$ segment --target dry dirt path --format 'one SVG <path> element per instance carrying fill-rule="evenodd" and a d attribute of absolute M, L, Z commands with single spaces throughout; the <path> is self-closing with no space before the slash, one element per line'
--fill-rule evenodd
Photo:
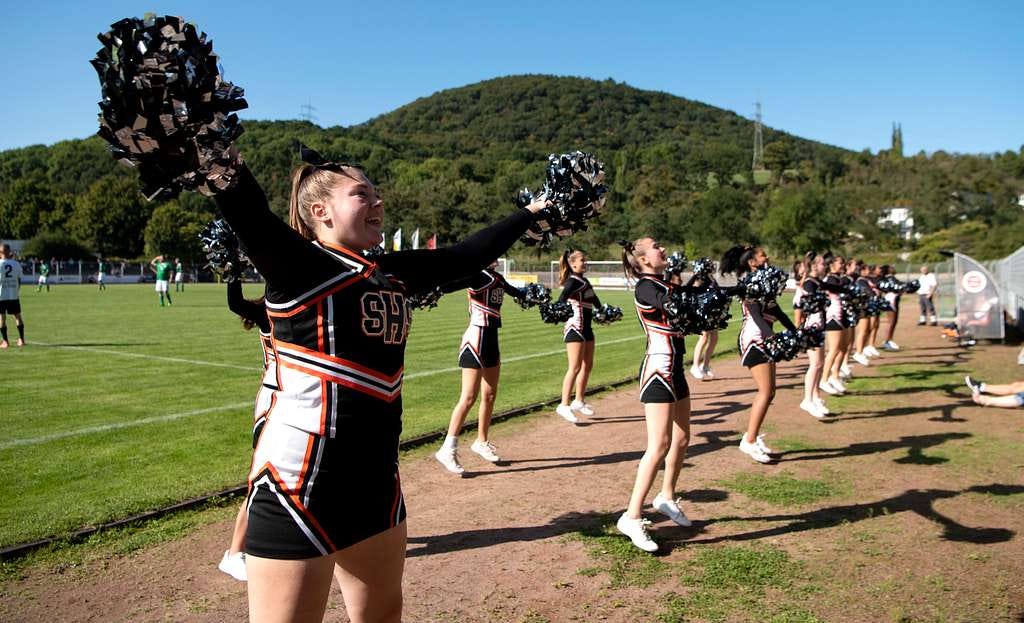
<path fill-rule="evenodd" d="M 805 609 L 828 621 L 918 620 L 917 615 L 898 620 L 895 608 L 945 621 L 943 613 L 991 609 L 989 620 L 1016 620 L 1024 608 L 1021 506 L 995 504 L 982 495 L 963 495 L 970 487 L 1021 485 L 1021 465 L 1015 466 L 1016 480 L 1008 483 L 1004 466 L 951 471 L 935 448 L 972 437 L 979 431 L 1012 444 L 1024 442 L 1022 414 L 974 407 L 951 386 L 938 390 L 905 378 L 899 391 L 860 397 L 824 424 L 798 410 L 801 361 L 780 365 L 778 397 L 768 416 L 768 442 L 788 440 L 793 449 L 772 466 L 757 466 L 735 449 L 753 393 L 753 383 L 734 356 L 716 363 L 717 380 L 693 384 L 693 441 L 680 484 L 694 528 L 684 530 L 653 514 L 654 536 L 669 553 L 659 560 L 684 564 L 709 547 L 746 545 L 781 549 L 828 585 L 807 598 Z M 605 573 L 578 573 L 596 564 L 585 543 L 571 536 L 580 529 L 604 524 L 625 506 L 646 435 L 635 387 L 593 399 L 597 414 L 580 427 L 571 426 L 550 412 L 495 429 L 493 438 L 506 461 L 498 467 L 483 463 L 463 445 L 464 479 L 445 473 L 429 455 L 412 456 L 403 465 L 410 534 L 405 580 L 406 621 L 653 621 L 667 592 L 680 590 L 679 580 L 670 574 L 646 587 L 614 587 Z M 130 555 L 94 560 L 62 573 L 44 566 L 27 569 L 22 578 L 2 585 L 0 619 L 10 621 L 233 621 L 246 619 L 245 586 L 218 572 L 215 566 L 229 538 L 231 523 L 218 521 L 180 539 L 156 545 Z M 1002 357 L 1009 363 L 1008 347 L 993 346 L 966 353 L 938 339 L 933 328 L 900 327 L 905 350 L 887 354 L 863 376 L 900 375 L 901 365 L 932 362 L 936 371 L 969 370 L 978 358 Z M 847 493 L 818 502 L 782 508 L 753 500 L 722 485 L 723 480 L 749 473 L 844 481 Z M 334 591 L 326 621 L 347 621 L 338 591 Z M 731 613 L 726 620 L 759 620 L 759 615 Z"/>

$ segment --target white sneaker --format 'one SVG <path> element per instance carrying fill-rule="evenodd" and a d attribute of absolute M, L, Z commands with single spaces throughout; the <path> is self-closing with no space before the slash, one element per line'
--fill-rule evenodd
<path fill-rule="evenodd" d="M 579 400 L 574 400 L 570 405 L 570 409 L 578 412 L 582 415 L 590 417 L 594 415 L 594 411 L 592 407 L 587 403 Z"/>
<path fill-rule="evenodd" d="M 568 405 L 560 404 L 556 409 L 556 413 L 564 419 L 571 423 L 576 424 L 580 421 L 573 412 L 572 408 Z"/>
<path fill-rule="evenodd" d="M 899 351 L 900 347 L 894 342 L 890 341 L 885 341 L 882 346 L 883 349 L 887 351 L 894 352 Z"/>
<path fill-rule="evenodd" d="M 677 524 L 683 527 L 689 527 L 693 524 L 687 517 L 680 507 L 681 497 L 674 500 L 665 498 L 659 493 L 655 498 L 652 504 L 654 509 L 664 515 L 670 518 Z"/>
<path fill-rule="evenodd" d="M 810 401 L 805 400 L 800 403 L 799 407 L 803 410 L 807 412 L 814 417 L 820 419 L 824 417 L 825 415 L 820 409 L 816 402 Z"/>
<path fill-rule="evenodd" d="M 705 376 L 704 370 L 695 365 L 690 368 L 690 372 L 692 376 L 696 379 L 703 380 Z"/>
<path fill-rule="evenodd" d="M 840 392 L 835 389 L 827 380 L 824 380 L 819 383 L 819 389 L 831 395 L 839 395 Z"/>
<path fill-rule="evenodd" d="M 866 355 L 861 352 L 856 352 L 851 355 L 851 357 L 854 361 L 863 366 L 869 366 L 870 362 Z"/>
<path fill-rule="evenodd" d="M 709 380 L 713 379 L 715 375 L 714 374 L 712 370 L 708 367 L 707 366 L 703 368 L 704 381 L 705 380 Z"/>
<path fill-rule="evenodd" d="M 848 379 L 853 376 L 853 371 L 847 364 L 843 364 L 840 369 L 840 378 L 844 380 Z"/>
<path fill-rule="evenodd" d="M 616 526 L 619 531 L 630 538 L 633 544 L 642 550 L 651 553 L 658 551 L 658 545 L 651 538 L 648 532 L 648 528 L 652 523 L 648 520 L 643 518 L 637 519 L 630 518 L 624 513 L 618 520 Z"/>
<path fill-rule="evenodd" d="M 837 391 L 837 395 L 842 395 L 846 393 L 847 389 L 844 383 L 838 379 L 832 378 L 827 382 Z"/>
<path fill-rule="evenodd" d="M 232 555 L 229 551 L 225 551 L 221 561 L 218 565 L 219 570 L 239 581 L 247 581 L 247 573 L 244 552 L 238 552 Z"/>
<path fill-rule="evenodd" d="M 864 350 L 864 354 L 870 357 L 877 357 L 881 355 L 880 351 L 879 351 L 872 345 L 868 345 Z"/>
<path fill-rule="evenodd" d="M 464 469 L 459 462 L 457 454 L 457 448 L 449 448 L 443 447 L 434 454 L 437 461 L 443 465 L 449 472 L 460 475 L 464 473 Z"/>
<path fill-rule="evenodd" d="M 823 399 L 817 398 L 815 402 L 819 408 L 819 409 L 822 414 L 827 416 L 831 413 Z"/>
<path fill-rule="evenodd" d="M 489 441 L 482 442 L 478 440 L 471 445 L 471 450 L 479 455 L 485 460 L 494 463 L 501 461 L 499 457 L 496 453 L 496 447 Z"/>
<path fill-rule="evenodd" d="M 773 450 L 767 446 L 764 440 L 764 435 L 762 434 L 757 436 L 755 443 L 764 453 L 770 455 L 774 454 Z"/>
<path fill-rule="evenodd" d="M 757 462 L 765 464 L 772 461 L 771 457 L 760 448 L 757 443 L 748 443 L 745 439 L 741 439 L 739 446 L 740 451 L 746 454 Z"/>

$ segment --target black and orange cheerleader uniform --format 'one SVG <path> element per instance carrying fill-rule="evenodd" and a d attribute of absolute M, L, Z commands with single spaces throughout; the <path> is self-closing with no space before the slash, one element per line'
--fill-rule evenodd
<path fill-rule="evenodd" d="M 308 559 L 338 551 L 400 524 L 406 515 L 398 468 L 398 447 L 402 424 L 401 394 L 409 314 L 405 299 L 406 292 L 421 292 L 474 274 L 508 249 L 532 222 L 532 215 L 523 209 L 447 249 L 396 252 L 371 259 L 344 247 L 305 240 L 270 211 L 265 195 L 250 172 L 243 168 L 238 185 L 217 197 L 217 204 L 266 282 L 266 304 L 277 365 L 275 398 L 256 448 L 250 476 L 246 552 L 253 556 L 280 559 Z"/>
<path fill-rule="evenodd" d="M 565 324 L 563 330 L 564 342 L 593 342 L 595 338 L 592 327 L 593 312 L 595 307 L 600 307 L 601 303 L 588 279 L 581 275 L 572 272 L 568 278 L 559 297 L 559 301 L 568 301 L 573 311 L 573 315 Z"/>

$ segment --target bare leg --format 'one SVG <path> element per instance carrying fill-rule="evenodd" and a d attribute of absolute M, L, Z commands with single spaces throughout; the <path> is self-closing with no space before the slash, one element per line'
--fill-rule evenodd
<path fill-rule="evenodd" d="M 984 406 L 988 406 L 1008 408 L 1018 408 L 1022 406 L 1016 395 L 992 396 L 988 396 L 975 393 L 972 397 L 975 403 Z"/>
<path fill-rule="evenodd" d="M 710 362 L 712 359 L 718 340 L 718 331 L 707 331 L 708 338 L 706 347 L 703 358 L 705 368 L 710 367 Z"/>
<path fill-rule="evenodd" d="M 575 399 L 583 403 L 585 396 L 589 377 L 593 368 L 595 345 L 594 341 L 583 342 L 583 346 L 580 371 L 576 378 L 575 389 Z"/>
<path fill-rule="evenodd" d="M 640 460 L 634 485 L 626 512 L 627 517 L 634 519 L 639 519 L 647 495 L 654 481 L 657 472 L 668 450 L 671 433 L 673 403 L 650 403 L 644 405 L 647 435 L 647 447 L 644 454 Z"/>
<path fill-rule="evenodd" d="M 478 432 L 477 439 L 482 442 L 486 442 L 488 438 L 490 425 L 497 392 L 500 375 L 500 365 L 490 368 L 484 369 L 480 385 L 482 390 L 481 393 L 478 417 Z"/>
<path fill-rule="evenodd" d="M 342 591 L 348 615 L 352 623 L 400 623 L 402 613 L 402 585 L 406 548 L 407 527 L 404 521 L 396 527 L 358 543 L 337 553 L 335 574 Z"/>
<path fill-rule="evenodd" d="M 332 575 L 335 564 L 335 557 L 330 555 L 304 560 L 284 560 L 263 558 L 247 555 L 246 563 L 250 623 L 318 622 L 322 620 L 331 584 Z"/>
<path fill-rule="evenodd" d="M 870 318 L 870 332 L 868 340 L 867 345 L 874 347 L 877 341 L 877 338 L 881 322 L 879 315 L 874 317 Z"/>
<path fill-rule="evenodd" d="M 816 348 L 807 350 L 808 358 L 808 368 L 805 374 L 804 387 L 804 401 L 813 401 L 819 397 L 819 391 L 818 386 L 821 381 L 824 357 L 820 348 Z"/>
<path fill-rule="evenodd" d="M 665 459 L 665 470 L 661 493 L 665 499 L 674 500 L 679 475 L 684 462 L 690 436 L 690 415 L 691 409 L 690 398 L 687 397 L 673 404 L 672 413 L 672 426 L 671 439 Z"/>
<path fill-rule="evenodd" d="M 705 358 L 704 353 L 709 341 L 708 336 L 710 332 L 706 331 L 701 333 L 695 345 L 693 359 L 693 367 L 701 369 L 704 367 L 706 359 Z"/>
<path fill-rule="evenodd" d="M 891 312 L 886 312 L 886 316 L 888 321 L 885 341 L 890 343 L 893 339 L 896 325 L 899 317 L 898 310 Z"/>
<path fill-rule="evenodd" d="M 562 393 L 562 405 L 569 405 L 572 399 L 572 393 L 576 384 L 576 379 L 581 370 L 584 342 L 567 342 L 566 347 L 568 362 L 568 366 L 566 374 L 563 380 Z"/>
<path fill-rule="evenodd" d="M 870 330 L 870 318 L 860 318 L 856 326 L 854 353 L 862 353 Z"/>
<path fill-rule="evenodd" d="M 996 385 L 985 383 L 984 393 L 1002 396 L 1024 392 L 1024 381 L 1013 382 L 1015 383 Z"/>
<path fill-rule="evenodd" d="M 843 331 L 836 330 L 825 332 L 826 342 L 826 350 L 825 361 L 823 369 L 823 376 L 826 375 L 828 379 L 834 378 L 839 379 L 839 369 L 841 365 L 842 343 Z"/>
<path fill-rule="evenodd" d="M 460 433 L 466 417 L 469 410 L 475 402 L 477 398 L 479 382 L 483 372 L 479 369 L 467 368 L 462 368 L 462 382 L 460 398 L 453 409 L 451 416 L 447 435 L 457 437 Z"/>
<path fill-rule="evenodd" d="M 751 407 L 751 412 L 746 433 L 744 439 L 749 443 L 755 443 L 768 409 L 775 395 L 775 363 L 765 363 L 750 368 L 751 375 L 754 379 L 757 386 L 757 394 Z"/>

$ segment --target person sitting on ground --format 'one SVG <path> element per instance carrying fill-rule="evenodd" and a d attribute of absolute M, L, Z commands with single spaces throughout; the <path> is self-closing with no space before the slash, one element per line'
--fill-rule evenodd
<path fill-rule="evenodd" d="M 979 405 L 1012 408 L 1024 407 L 1024 380 L 1002 385 L 994 385 L 979 381 L 968 375 L 964 378 L 966 385 L 971 389 L 973 401 Z"/>

